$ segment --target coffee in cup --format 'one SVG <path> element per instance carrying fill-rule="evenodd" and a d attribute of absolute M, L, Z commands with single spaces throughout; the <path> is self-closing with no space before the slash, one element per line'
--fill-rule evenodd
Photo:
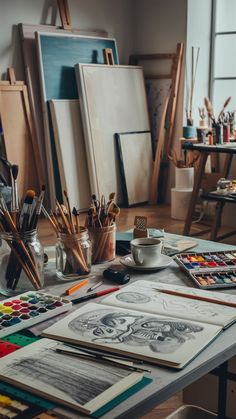
<path fill-rule="evenodd" d="M 156 238 L 152 238 L 148 237 L 150 238 L 141 238 L 133 239 L 130 244 L 131 244 L 131 252 L 135 263 L 140 266 L 147 267 L 152 267 L 156 266 L 161 256 L 162 245 L 162 241 Z"/>

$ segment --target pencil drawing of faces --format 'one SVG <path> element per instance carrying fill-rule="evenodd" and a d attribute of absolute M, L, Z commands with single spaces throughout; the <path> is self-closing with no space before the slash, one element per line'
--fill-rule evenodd
<path fill-rule="evenodd" d="M 165 320 L 141 314 L 141 315 L 125 312 L 113 311 L 110 309 L 96 310 L 80 315 L 71 321 L 68 326 L 73 332 L 86 337 L 97 343 L 104 343 L 119 344 L 124 343 L 130 346 L 139 346 L 147 347 L 153 352 L 171 353 L 176 350 L 188 340 L 195 338 L 194 334 L 203 330 L 203 327 L 183 321 L 169 319 Z"/>
<path fill-rule="evenodd" d="M 123 292 L 117 295 L 116 294 L 116 299 L 127 303 L 140 304 L 145 304 L 151 301 L 151 298 L 149 297 L 136 292 Z"/>

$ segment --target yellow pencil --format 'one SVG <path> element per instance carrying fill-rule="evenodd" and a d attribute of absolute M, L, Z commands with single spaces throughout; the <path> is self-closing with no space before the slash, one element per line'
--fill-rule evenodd
<path fill-rule="evenodd" d="M 88 279 L 84 279 L 86 280 L 81 281 L 73 286 L 69 288 L 64 292 L 68 295 L 69 295 L 81 288 L 83 286 L 87 284 L 89 280 Z"/>

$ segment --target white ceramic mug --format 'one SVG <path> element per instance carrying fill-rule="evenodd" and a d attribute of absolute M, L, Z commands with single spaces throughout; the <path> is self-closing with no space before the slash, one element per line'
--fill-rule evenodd
<path fill-rule="evenodd" d="M 151 267 L 156 266 L 161 256 L 162 245 L 162 241 L 156 238 L 152 238 L 148 237 L 150 238 L 141 238 L 133 239 L 131 242 L 131 251 L 134 261 L 137 265 L 147 267 Z"/>

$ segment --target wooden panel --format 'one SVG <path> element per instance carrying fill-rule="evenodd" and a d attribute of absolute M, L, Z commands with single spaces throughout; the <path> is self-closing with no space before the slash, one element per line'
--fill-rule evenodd
<path fill-rule="evenodd" d="M 137 132 L 135 133 L 122 133 L 116 134 L 116 137 L 118 145 L 118 150 L 122 183 L 122 190 L 126 205 L 129 206 L 147 202 L 149 198 L 149 194 L 151 175 L 153 162 L 152 157 L 152 153 L 151 132 Z"/>
<path fill-rule="evenodd" d="M 81 107 L 85 137 L 87 154 L 92 192 L 99 196 L 103 194 L 107 196 L 112 192 L 117 192 L 117 202 L 122 204 L 123 200 L 115 143 L 114 134 L 118 132 L 145 131 L 150 130 L 143 73 L 142 67 L 92 65 L 80 64 L 76 66 L 76 73 L 81 103 Z"/>
<path fill-rule="evenodd" d="M 84 141 L 83 131 L 81 117 L 79 100 L 53 100 L 49 102 L 51 114 L 59 168 L 61 184 L 63 190 L 67 190 L 68 195 L 70 199 L 71 206 L 81 209 L 89 207 L 91 200 L 91 196 L 87 163 Z"/>
<path fill-rule="evenodd" d="M 18 90 L 9 91 L 5 90 L 0 90 L 0 112 L 4 137 L 6 153 L 7 158 L 10 162 L 19 165 L 19 172 L 17 181 L 18 185 L 19 195 L 21 198 L 25 193 L 27 189 L 34 189 L 38 193 L 40 187 L 36 167 L 36 161 L 33 149 L 31 132 L 28 123 L 24 100 L 23 92 Z"/>

